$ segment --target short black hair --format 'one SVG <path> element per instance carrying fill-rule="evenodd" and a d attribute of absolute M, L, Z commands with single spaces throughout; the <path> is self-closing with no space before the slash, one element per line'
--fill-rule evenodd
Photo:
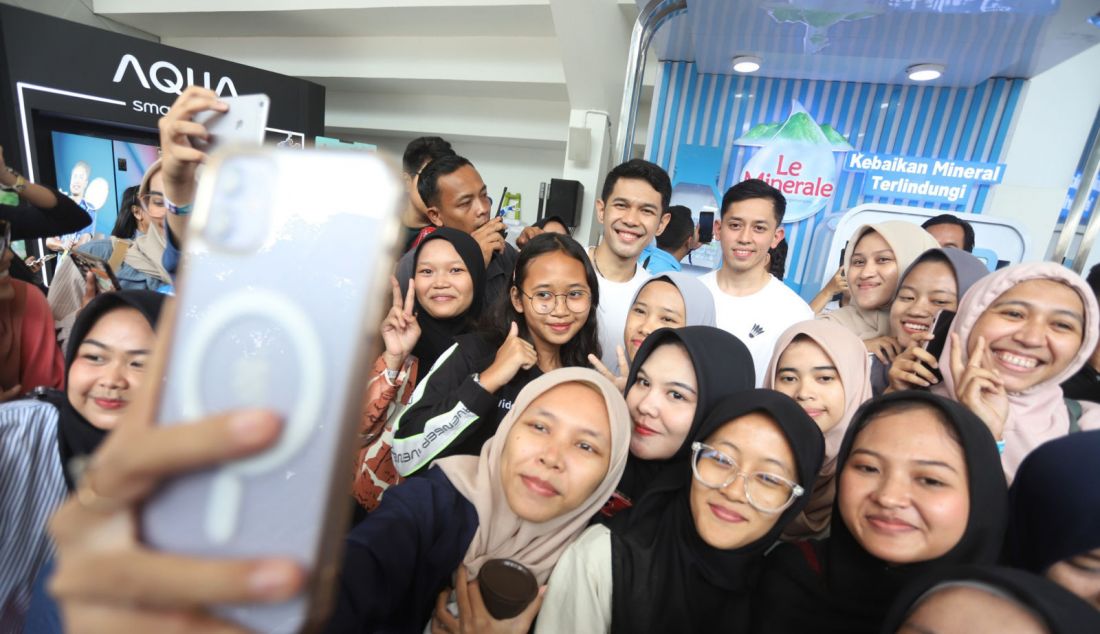
<path fill-rule="evenodd" d="M 720 218 L 724 218 L 725 214 L 733 203 L 753 199 L 765 199 L 772 201 L 777 227 L 783 222 L 786 206 L 786 199 L 778 189 L 759 179 L 748 179 L 735 184 L 726 191 L 723 197 Z"/>
<path fill-rule="evenodd" d="M 138 184 L 125 189 L 120 202 L 116 218 L 116 221 L 111 233 L 111 236 L 129 240 L 134 238 L 138 227 L 136 218 L 133 213 L 132 208 L 135 205 L 140 205 L 138 194 L 140 187 Z"/>
<path fill-rule="evenodd" d="M 473 166 L 469 160 L 456 154 L 450 154 L 436 159 L 431 162 L 421 171 L 417 186 L 417 191 L 425 205 L 430 207 L 438 204 L 438 178 L 450 174 L 465 166 Z"/>
<path fill-rule="evenodd" d="M 406 147 L 402 158 L 403 171 L 410 176 L 418 173 L 426 162 L 434 161 L 444 156 L 456 154 L 449 142 L 438 136 L 424 136 L 412 140 Z"/>
<path fill-rule="evenodd" d="M 690 209 L 684 206 L 676 205 L 668 208 L 670 218 L 662 233 L 655 238 L 658 248 L 667 251 L 675 250 L 681 247 L 692 235 L 694 231 L 694 223 Z"/>
<path fill-rule="evenodd" d="M 563 218 L 557 215 L 549 215 L 538 221 L 532 225 L 540 229 L 544 229 L 549 223 L 556 222 L 565 228 L 568 233 L 570 231 L 570 227 Z"/>
<path fill-rule="evenodd" d="M 964 238 L 962 247 L 964 251 L 969 252 L 973 251 L 975 243 L 975 236 L 973 227 L 970 223 L 952 214 L 940 214 L 925 221 L 920 227 L 927 229 L 933 226 L 938 225 L 949 224 L 961 227 L 964 234 Z"/>
<path fill-rule="evenodd" d="M 613 168 L 606 176 L 601 194 L 601 200 L 606 202 L 613 192 L 616 182 L 620 179 L 633 179 L 642 180 L 646 182 L 662 196 L 662 213 L 667 213 L 670 203 L 672 188 L 670 177 L 666 171 L 657 164 L 641 159 L 632 159 Z"/>
<path fill-rule="evenodd" d="M 1095 264 L 1090 270 L 1086 278 L 1086 281 L 1092 290 L 1094 296 L 1100 298 L 1100 264 Z"/>
<path fill-rule="evenodd" d="M 769 272 L 780 281 L 784 280 L 786 263 L 789 246 L 785 237 L 777 245 L 769 250 L 770 259 Z"/>

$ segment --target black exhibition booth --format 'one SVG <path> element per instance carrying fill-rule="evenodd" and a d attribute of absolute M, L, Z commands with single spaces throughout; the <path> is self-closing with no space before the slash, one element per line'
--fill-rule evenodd
<path fill-rule="evenodd" d="M 0 140 L 6 162 L 33 181 L 65 189 L 70 175 L 60 173 L 62 163 L 53 161 L 60 142 L 110 143 L 146 157 L 157 145 L 157 121 L 188 84 L 206 85 L 222 96 L 266 93 L 270 98 L 267 140 L 301 148 L 323 133 L 325 96 L 324 87 L 318 84 L 5 5 L 0 5 Z M 100 169 L 105 181 L 118 180 L 120 169 L 127 169 L 126 158 L 120 155 L 109 161 L 115 174 Z"/>

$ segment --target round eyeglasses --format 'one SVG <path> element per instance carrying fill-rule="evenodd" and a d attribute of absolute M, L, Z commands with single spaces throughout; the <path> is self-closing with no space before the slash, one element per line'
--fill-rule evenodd
<path fill-rule="evenodd" d="M 739 465 L 733 458 L 710 446 L 700 442 L 692 442 L 693 453 L 692 468 L 695 479 L 708 488 L 715 489 L 722 489 L 734 483 L 738 477 L 743 477 L 747 501 L 757 510 L 766 513 L 778 513 L 789 507 L 795 500 L 806 492 L 802 487 L 780 476 L 765 472 L 746 473 L 741 471 Z"/>
<path fill-rule="evenodd" d="M 567 309 L 574 313 L 582 313 L 591 306 L 591 295 L 589 291 L 580 289 L 575 289 L 564 293 L 553 293 L 549 291 L 537 291 L 531 295 L 520 290 L 519 292 L 530 300 L 536 313 L 545 315 L 551 313 L 557 305 L 558 298 L 563 298 Z"/>

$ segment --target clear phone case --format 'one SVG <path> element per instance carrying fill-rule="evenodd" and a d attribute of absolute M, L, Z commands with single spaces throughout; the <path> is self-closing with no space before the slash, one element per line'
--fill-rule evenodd
<path fill-rule="evenodd" d="M 143 538 L 158 549 L 196 556 L 239 558 L 280 556 L 296 559 L 312 574 L 308 592 L 284 604 L 223 606 L 218 613 L 259 632 L 300 632 L 326 611 L 346 528 L 356 424 L 360 414 L 366 376 L 376 351 L 369 349 L 388 306 L 388 282 L 396 252 L 401 185 L 392 169 L 377 155 L 326 151 L 235 150 L 214 157 L 203 176 L 188 233 L 164 383 L 161 388 L 157 421 L 174 425 L 228 409 L 259 406 L 275 409 L 284 416 L 284 430 L 277 445 L 262 454 L 170 482 L 143 510 Z"/>

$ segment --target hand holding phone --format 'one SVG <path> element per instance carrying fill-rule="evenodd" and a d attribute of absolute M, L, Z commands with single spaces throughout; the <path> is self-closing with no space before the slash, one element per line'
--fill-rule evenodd
<path fill-rule="evenodd" d="M 897 357 L 890 366 L 888 373 L 890 387 L 894 390 L 926 388 L 943 380 L 939 365 L 939 361 L 955 313 L 951 311 L 941 311 L 928 333 L 915 335 L 914 338 L 924 340 L 910 346 Z"/>
<path fill-rule="evenodd" d="M 119 283 L 109 263 L 102 259 L 93 255 L 75 250 L 68 253 L 84 278 L 90 273 L 96 281 L 97 292 L 108 292 L 121 290 Z"/>
<path fill-rule="evenodd" d="M 395 255 L 402 188 L 394 171 L 377 155 L 360 153 L 229 149 L 213 156 L 200 184 L 188 231 L 173 317 L 161 321 L 161 334 L 170 337 L 156 418 L 164 429 L 220 411 L 260 407 L 275 410 L 284 422 L 279 441 L 262 453 L 167 482 L 143 508 L 142 531 L 146 543 L 179 556 L 219 558 L 284 557 L 299 562 L 311 576 L 308 591 L 283 603 L 266 606 L 242 603 L 215 606 L 211 610 L 252 630 L 275 633 L 296 632 L 321 621 L 329 606 L 348 512 L 353 441 L 370 363 L 378 356 L 376 341 L 385 305 L 375 300 L 385 292 Z M 361 183 L 366 193 L 353 199 L 345 194 L 346 182 Z M 349 236 L 357 237 L 357 249 L 331 249 Z M 327 269 L 300 266 L 301 261 L 326 261 Z M 300 187 L 303 178 L 317 187 Z"/>
<path fill-rule="evenodd" d="M 698 242 L 701 244 L 707 244 L 713 241 L 714 217 L 714 211 L 702 211 L 699 213 L 698 230 Z"/>
<path fill-rule="evenodd" d="M 122 632 L 155 632 L 179 630 L 179 613 L 219 603 L 268 603 L 284 601 L 300 592 L 308 576 L 299 564 L 292 559 L 251 557 L 219 560 L 168 555 L 152 551 L 135 537 L 140 534 L 140 507 L 165 480 L 180 474 L 209 468 L 265 450 L 280 437 L 280 421 L 274 413 L 259 411 L 223 412 L 159 428 L 153 424 L 151 394 L 145 393 L 131 406 L 126 421 L 107 437 L 80 479 L 76 493 L 57 511 L 50 526 L 57 559 L 51 591 L 65 615 L 66 627 L 81 631 Z M 231 629 L 233 624 L 205 614 L 195 623 L 215 629 Z M 150 371 L 159 370 L 158 357 L 154 356 Z M 108 621 L 102 620 L 105 613 L 112 614 Z"/>
<path fill-rule="evenodd" d="M 194 122 L 192 118 L 205 111 L 226 112 L 229 106 L 220 101 L 216 93 L 208 89 L 193 85 L 186 88 L 173 103 L 167 114 L 158 121 L 161 152 L 161 162 L 165 196 L 177 206 L 193 202 L 197 178 L 197 169 L 206 156 L 193 142 L 194 137 L 206 137 L 207 131 L 201 124 Z"/>
<path fill-rule="evenodd" d="M 196 114 L 192 120 L 206 129 L 206 137 L 200 136 L 191 139 L 197 148 L 209 154 L 222 147 L 258 147 L 263 144 L 271 100 L 264 93 L 221 98 L 220 102 L 228 106 L 227 111 L 205 110 Z"/>
<path fill-rule="evenodd" d="M 505 240 L 506 228 L 501 217 L 497 216 L 491 219 L 484 225 L 473 231 L 471 235 L 478 243 L 481 249 L 484 261 L 487 267 L 494 253 L 503 251 L 505 247 Z"/>

